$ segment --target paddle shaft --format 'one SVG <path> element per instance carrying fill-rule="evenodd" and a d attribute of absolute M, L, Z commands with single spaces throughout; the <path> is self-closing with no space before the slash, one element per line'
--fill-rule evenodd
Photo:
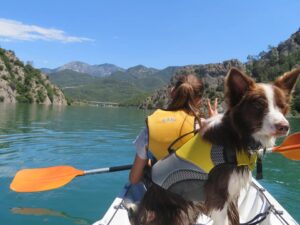
<path fill-rule="evenodd" d="M 300 148 L 300 144 L 294 144 L 296 145 L 282 146 L 277 146 L 269 148 L 266 148 L 265 152 L 266 151 L 267 153 L 276 152 L 280 152 L 278 153 L 283 152 L 288 150 L 292 150 L 295 149 Z M 259 153 L 263 153 L 264 151 L 264 149 L 259 149 L 258 151 Z"/>
<path fill-rule="evenodd" d="M 97 169 L 85 170 L 83 175 L 97 174 L 102 173 L 115 172 L 119 171 L 128 170 L 132 168 L 132 166 L 130 163 L 129 165 L 125 165 L 112 167 L 101 168 Z"/>
<path fill-rule="evenodd" d="M 283 151 L 281 152 L 288 150 L 298 149 L 300 148 L 300 144 L 293 144 L 295 145 L 281 146 L 273 147 L 273 151 L 277 152 L 279 151 Z"/>

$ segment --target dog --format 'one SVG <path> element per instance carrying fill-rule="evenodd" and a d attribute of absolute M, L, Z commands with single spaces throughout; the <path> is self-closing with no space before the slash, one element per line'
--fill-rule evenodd
<path fill-rule="evenodd" d="M 257 83 L 251 78 L 236 68 L 231 68 L 225 78 L 225 91 L 224 95 L 227 108 L 224 114 L 220 114 L 207 120 L 202 128 L 201 133 L 203 139 L 217 146 L 223 146 L 222 153 L 226 159 L 224 163 L 220 163 L 210 170 L 203 186 L 200 185 L 197 191 L 205 193 L 203 201 L 194 201 L 186 199 L 178 194 L 164 188 L 154 182 L 145 194 L 135 214 L 133 222 L 136 225 L 168 225 L 185 225 L 196 224 L 198 215 L 202 213 L 212 217 L 214 225 L 236 225 L 240 224 L 237 203 L 241 190 L 249 185 L 252 177 L 249 165 L 238 165 L 236 161 L 237 154 L 242 153 L 250 157 L 259 147 L 268 148 L 274 146 L 276 138 L 282 136 L 287 135 L 289 131 L 289 123 L 285 117 L 288 112 L 293 89 L 300 73 L 300 68 L 295 69 L 277 78 L 273 84 Z M 168 157 L 171 161 L 171 156 Z"/>

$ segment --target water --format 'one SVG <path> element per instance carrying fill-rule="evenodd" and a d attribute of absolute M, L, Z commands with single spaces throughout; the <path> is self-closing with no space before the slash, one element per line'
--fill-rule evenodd
<path fill-rule="evenodd" d="M 34 225 L 49 224 L 53 225 L 90 224 L 103 216 L 112 201 L 128 178 L 128 171 L 79 177 L 75 178 L 72 182 L 61 188 L 46 192 L 34 193 L 16 193 L 9 190 L 9 185 L 16 172 L 23 168 L 45 167 L 57 165 L 71 165 L 79 169 L 88 169 L 127 164 L 131 163 L 135 153 L 131 143 L 140 130 L 144 125 L 145 112 L 133 109 L 117 108 L 71 107 L 51 107 L 35 105 L 6 105 L 0 104 L 0 225 Z M 265 179 L 261 182 L 294 217 L 298 221 L 300 221 L 300 204 L 300 163 L 288 160 L 278 154 L 269 154 L 264 161 L 264 175 Z M 300 118 L 290 118 L 293 132 L 300 130 Z"/>

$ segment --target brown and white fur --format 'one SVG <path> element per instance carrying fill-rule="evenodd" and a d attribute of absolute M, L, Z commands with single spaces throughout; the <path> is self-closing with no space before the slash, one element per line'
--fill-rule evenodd
<path fill-rule="evenodd" d="M 228 108 L 224 114 L 208 119 L 203 137 L 211 143 L 224 146 L 225 151 L 230 151 L 234 154 L 238 151 L 242 151 L 250 152 L 254 143 L 262 147 L 272 147 L 275 143 L 276 138 L 287 134 L 289 130 L 289 124 L 285 117 L 288 111 L 291 94 L 300 72 L 300 68 L 291 71 L 286 73 L 280 77 L 272 84 L 267 84 L 257 83 L 252 79 L 236 68 L 232 68 L 228 73 L 225 79 L 225 99 Z M 195 214 L 200 213 L 205 213 L 212 217 L 215 225 L 239 225 L 239 216 L 237 206 L 237 201 L 241 190 L 248 185 L 251 179 L 251 173 L 248 166 L 240 166 L 230 163 L 216 165 L 210 172 L 204 188 L 205 198 L 204 206 L 197 203 L 185 201 L 178 196 L 155 185 L 152 185 L 145 195 L 139 207 L 136 217 L 135 225 L 162 224 L 182 225 L 183 224 L 196 224 Z"/>

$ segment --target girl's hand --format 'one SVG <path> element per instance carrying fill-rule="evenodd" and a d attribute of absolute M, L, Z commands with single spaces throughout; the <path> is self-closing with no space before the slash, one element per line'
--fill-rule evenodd
<path fill-rule="evenodd" d="M 218 98 L 215 98 L 214 103 L 212 108 L 211 104 L 210 99 L 207 99 L 208 111 L 208 116 L 210 117 L 218 115 L 218 110 L 217 112 L 218 104 Z"/>

